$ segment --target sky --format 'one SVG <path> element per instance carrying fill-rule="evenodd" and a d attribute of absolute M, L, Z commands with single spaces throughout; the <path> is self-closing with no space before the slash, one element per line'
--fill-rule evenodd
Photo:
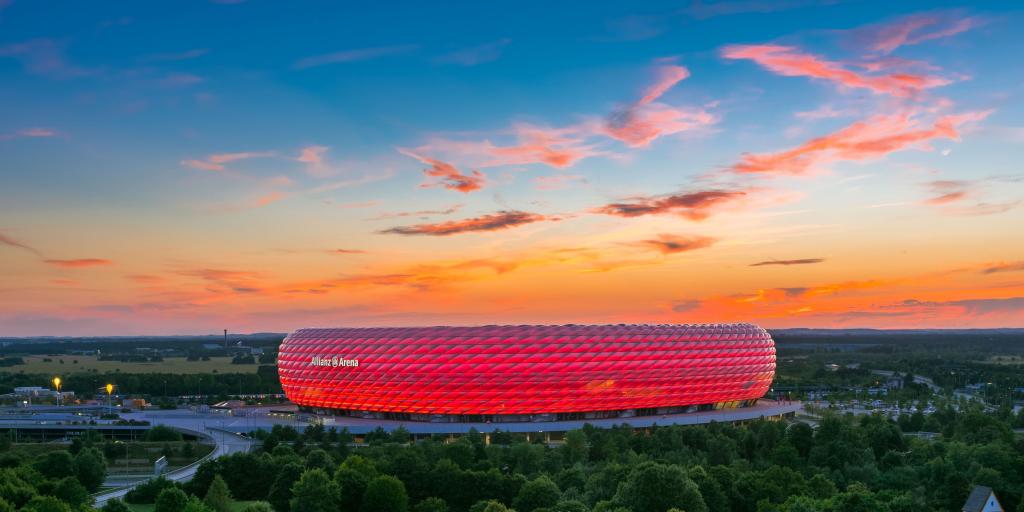
<path fill-rule="evenodd" d="M 0 336 L 74 336 L 288 331 L 299 327 L 517 324 L 754 322 L 765 327 L 979 328 L 1024 326 L 1024 65 L 1023 9 L 1016 2 L 845 2 L 731 0 L 720 2 L 274 2 L 270 0 L 107 2 L 0 0 Z"/>

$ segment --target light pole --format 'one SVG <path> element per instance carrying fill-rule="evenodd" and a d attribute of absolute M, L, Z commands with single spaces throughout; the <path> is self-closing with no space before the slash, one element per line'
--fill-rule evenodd
<path fill-rule="evenodd" d="M 52 381 L 56 390 L 57 394 L 56 398 L 58 408 L 61 404 L 61 395 L 60 390 L 61 380 L 59 376 L 55 376 Z"/>
<path fill-rule="evenodd" d="M 112 402 L 111 395 L 114 387 L 113 384 L 108 383 L 105 387 L 106 391 L 108 395 L 108 415 L 113 413 L 112 412 Z"/>

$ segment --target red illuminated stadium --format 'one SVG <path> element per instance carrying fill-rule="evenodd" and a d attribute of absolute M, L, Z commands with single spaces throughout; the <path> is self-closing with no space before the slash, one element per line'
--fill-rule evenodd
<path fill-rule="evenodd" d="M 767 392 L 775 372 L 775 345 L 767 331 L 750 324 L 712 325 L 601 325 L 303 329 L 290 334 L 281 345 L 278 362 L 281 383 L 287 396 L 296 404 L 317 412 L 389 419 L 432 421 L 530 421 L 626 417 L 676 413 L 752 405 Z"/>

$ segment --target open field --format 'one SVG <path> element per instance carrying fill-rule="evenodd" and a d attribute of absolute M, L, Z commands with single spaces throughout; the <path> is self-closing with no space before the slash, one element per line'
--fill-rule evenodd
<path fill-rule="evenodd" d="M 187 361 L 185 357 L 167 358 L 161 362 L 144 362 L 100 361 L 94 356 L 60 355 L 23 356 L 26 364 L 0 368 L 0 373 L 39 373 L 56 375 L 83 372 L 162 373 L 190 374 L 201 373 L 255 373 L 259 364 L 231 364 L 231 357 L 213 357 L 206 361 Z"/>

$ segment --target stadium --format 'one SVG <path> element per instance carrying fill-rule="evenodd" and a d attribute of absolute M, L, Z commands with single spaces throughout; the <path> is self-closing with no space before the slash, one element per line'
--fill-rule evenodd
<path fill-rule="evenodd" d="M 770 388 L 775 372 L 775 345 L 768 332 L 751 324 L 710 324 L 706 325 L 596 325 L 301 329 L 287 336 L 280 348 L 278 363 L 280 381 L 288 398 L 307 412 L 344 417 L 407 422 L 454 423 L 524 423 L 656 418 L 730 410 L 753 409 Z"/>

